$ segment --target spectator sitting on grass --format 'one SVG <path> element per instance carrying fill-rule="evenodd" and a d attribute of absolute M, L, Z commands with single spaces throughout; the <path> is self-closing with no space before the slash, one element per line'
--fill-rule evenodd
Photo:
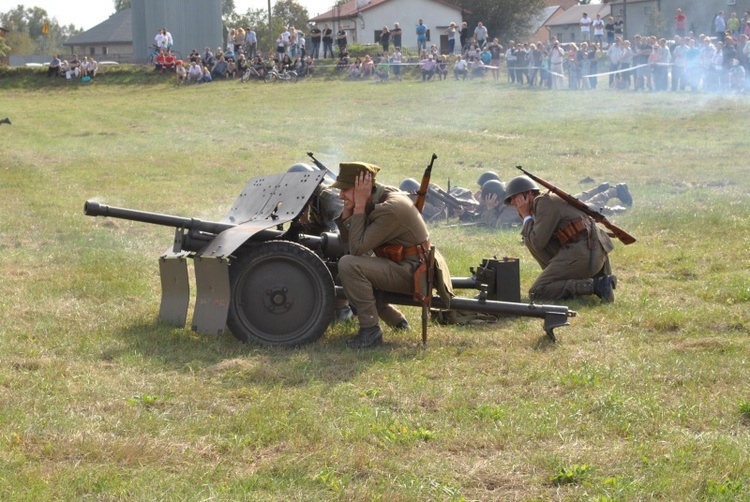
<path fill-rule="evenodd" d="M 60 61 L 59 55 L 54 55 L 48 67 L 48 78 L 54 75 L 60 74 L 61 59 Z"/>
<path fill-rule="evenodd" d="M 69 63 L 70 67 L 70 70 L 75 77 L 78 78 L 81 76 L 80 60 L 79 60 L 77 55 L 75 53 Z"/>
<path fill-rule="evenodd" d="M 364 60 L 362 64 L 362 77 L 368 77 L 374 75 L 375 65 L 370 55 L 366 55 Z"/>
<path fill-rule="evenodd" d="M 160 50 L 155 60 L 155 70 L 160 72 L 165 73 L 167 67 L 166 64 L 166 55 L 164 50 Z"/>
<path fill-rule="evenodd" d="M 389 77 L 389 67 L 385 56 L 381 56 L 380 61 L 375 69 L 375 82 L 387 82 Z"/>
<path fill-rule="evenodd" d="M 431 80 L 435 72 L 436 68 L 436 63 L 431 54 L 425 58 L 421 60 L 419 64 L 421 68 L 422 72 L 422 77 L 423 81 L 427 81 Z"/>
<path fill-rule="evenodd" d="M 165 65 L 166 69 L 173 72 L 176 66 L 176 58 L 174 54 L 169 49 L 166 51 L 165 60 Z"/>
<path fill-rule="evenodd" d="M 437 68 L 436 72 L 439 80 L 446 80 L 448 72 L 448 63 L 446 55 L 441 55 L 439 60 L 437 64 Z"/>
<path fill-rule="evenodd" d="M 479 57 L 475 57 L 471 64 L 471 78 L 484 78 L 485 74 L 485 70 L 484 65 L 482 61 Z"/>
<path fill-rule="evenodd" d="M 204 67 L 212 67 L 215 61 L 215 58 L 209 47 L 206 47 L 203 55 L 201 59 L 202 63 Z"/>
<path fill-rule="evenodd" d="M 466 79 L 468 72 L 466 59 L 465 61 L 460 54 L 456 57 L 458 58 L 454 64 L 454 76 L 457 81 L 460 76 L 463 80 L 467 80 Z"/>
<path fill-rule="evenodd" d="M 194 61 L 197 62 L 201 61 L 201 56 L 196 49 L 193 49 L 188 58 L 189 63 Z"/>
<path fill-rule="evenodd" d="M 218 60 L 211 71 L 211 75 L 212 79 L 219 78 L 227 78 L 228 64 L 226 60 L 223 55 L 218 59 Z"/>
<path fill-rule="evenodd" d="M 187 71 L 187 83 L 199 83 L 203 75 L 203 68 L 195 61 L 191 61 L 191 62 Z"/>
<path fill-rule="evenodd" d="M 343 51 L 339 58 L 339 60 L 337 64 L 337 70 L 342 71 L 344 71 L 350 68 L 350 59 L 348 51 L 344 50 L 346 51 Z"/>
<path fill-rule="evenodd" d="M 175 71 L 176 75 L 176 79 L 178 83 L 182 83 L 186 82 L 187 78 L 187 72 L 182 61 L 179 61 L 176 66 Z"/>
<path fill-rule="evenodd" d="M 349 77 L 354 78 L 359 78 L 361 75 L 361 61 L 359 57 L 358 57 L 350 64 L 349 69 Z"/>
<path fill-rule="evenodd" d="M 237 65 L 234 59 L 230 58 L 227 62 L 227 78 L 235 79 L 236 78 L 237 70 Z"/>
<path fill-rule="evenodd" d="M 199 83 L 213 82 L 212 81 L 212 77 L 211 73 L 208 68 L 204 66 L 202 69 L 202 75 L 199 81 Z"/>
<path fill-rule="evenodd" d="M 93 55 L 89 58 L 87 73 L 89 77 L 94 78 L 98 72 L 98 63 L 95 59 Z"/>

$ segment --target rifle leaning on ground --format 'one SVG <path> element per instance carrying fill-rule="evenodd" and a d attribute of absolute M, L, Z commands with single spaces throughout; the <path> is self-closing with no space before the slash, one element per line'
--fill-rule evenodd
<path fill-rule="evenodd" d="M 433 281 L 434 279 L 434 255 L 435 251 L 434 246 L 430 246 L 429 252 L 427 258 L 427 291 L 421 303 L 422 310 L 421 314 L 422 342 L 423 346 L 426 345 L 429 314 L 431 306 Z M 433 153 L 429 164 L 424 172 L 419 191 L 418 190 L 415 205 L 421 215 L 425 203 L 433 166 L 434 162 L 437 158 L 437 154 Z"/>
<path fill-rule="evenodd" d="M 613 236 L 620 240 L 623 244 L 628 245 L 636 242 L 636 238 L 624 230 L 610 222 L 601 212 L 593 210 L 583 202 L 550 183 L 534 175 L 522 168 L 522 166 L 515 166 L 527 176 L 539 184 L 550 190 L 553 193 L 557 195 L 569 204 L 583 212 L 589 216 L 595 221 L 602 224 L 609 230 Z"/>
<path fill-rule="evenodd" d="M 432 198 L 443 203 L 449 210 L 456 214 L 465 214 L 476 215 L 477 211 L 479 208 L 479 202 L 472 198 L 471 200 L 458 198 L 436 185 L 432 184 L 428 188 L 428 198 Z"/>

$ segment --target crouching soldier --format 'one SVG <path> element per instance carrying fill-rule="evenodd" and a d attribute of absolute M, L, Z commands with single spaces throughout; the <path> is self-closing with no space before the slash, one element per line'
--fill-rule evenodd
<path fill-rule="evenodd" d="M 339 175 L 332 187 L 340 189 L 340 197 L 344 202 L 344 208 L 337 222 L 343 242 L 348 243 L 350 254 L 342 257 L 338 265 L 339 277 L 345 293 L 356 312 L 360 327 L 358 334 L 346 342 L 348 346 L 356 348 L 370 347 L 381 343 L 383 335 L 378 319 L 395 329 L 406 330 L 410 328 L 404 315 L 392 306 L 378 301 L 374 290 L 411 294 L 416 298 L 431 294 L 427 289 L 427 259 L 431 245 L 426 225 L 419 212 L 408 196 L 397 188 L 381 185 L 375 181 L 380 168 L 372 164 L 354 162 L 340 164 Z M 448 302 L 452 294 L 451 283 L 447 265 L 441 256 L 436 252 L 435 286 L 443 299 Z"/>
<path fill-rule="evenodd" d="M 605 302 L 613 302 L 617 279 L 612 273 L 608 256 L 614 246 L 608 235 L 586 214 L 570 205 L 556 195 L 549 192 L 542 194 L 536 183 L 527 176 L 520 176 L 513 179 L 507 184 L 504 204 L 513 206 L 523 220 L 522 233 L 524 243 L 543 270 L 528 292 L 533 299 L 554 300 L 593 294 Z"/>

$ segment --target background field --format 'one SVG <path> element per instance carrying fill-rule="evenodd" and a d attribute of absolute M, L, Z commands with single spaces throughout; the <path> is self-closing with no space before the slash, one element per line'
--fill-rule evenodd
<path fill-rule="evenodd" d="M 186 88 L 164 83 L 121 85 L 105 76 L 91 85 L 6 85 L 0 92 L 0 119 L 9 115 L 14 125 L 0 128 L 0 500 L 46 500 L 737 500 L 750 498 L 750 178 L 747 124 L 750 102 L 746 96 L 518 90 L 489 82 L 389 83 L 317 81 L 288 85 L 221 83 Z M 636 201 L 632 209 L 613 220 L 640 239 L 634 246 L 618 246 L 611 258 L 619 279 L 616 303 L 602 306 L 595 298 L 567 302 L 580 315 L 549 344 L 538 320 L 504 319 L 495 325 L 431 328 L 428 350 L 418 347 L 419 333 L 386 333 L 386 345 L 373 351 L 351 351 L 343 344 L 356 325 L 332 328 L 318 343 L 290 351 L 241 344 L 228 334 L 217 338 L 157 325 L 159 293 L 157 256 L 171 244 L 171 229 L 83 216 L 84 200 L 205 219 L 220 219 L 251 176 L 281 172 L 311 151 L 331 167 L 344 160 L 365 160 L 383 166 L 381 181 L 397 184 L 405 177 L 419 177 L 433 152 L 438 154 L 432 181 L 470 187 L 487 168 L 511 179 L 518 163 L 571 192 L 594 186 L 578 180 L 627 182 Z M 486 256 L 520 256 L 523 294 L 539 270 L 520 242 L 518 232 L 438 226 L 432 227 L 433 238 L 449 260 L 453 275 L 464 276 Z M 406 309 L 413 326 L 419 325 L 419 311 Z"/>

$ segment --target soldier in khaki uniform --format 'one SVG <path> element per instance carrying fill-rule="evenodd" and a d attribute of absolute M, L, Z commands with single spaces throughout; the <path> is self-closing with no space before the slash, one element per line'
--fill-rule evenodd
<path fill-rule="evenodd" d="M 395 187 L 385 186 L 375 182 L 379 167 L 365 163 L 340 163 L 339 175 L 332 187 L 340 189 L 340 197 L 344 202 L 344 208 L 337 222 L 343 242 L 348 243 L 350 254 L 341 258 L 338 265 L 339 277 L 347 297 L 356 310 L 360 328 L 356 336 L 346 342 L 350 347 L 361 348 L 373 346 L 382 342 L 382 331 L 378 323 L 379 318 L 396 329 L 409 329 L 409 325 L 402 313 L 390 305 L 379 303 L 373 289 L 414 295 L 416 282 L 422 295 L 431 293 L 426 291 L 426 276 L 414 274 L 426 260 L 430 245 L 428 232 L 424 221 L 412 201 Z M 443 298 L 452 296 L 450 278 L 444 260 L 436 252 L 436 261 L 439 266 L 435 273 L 435 285 Z"/>
<path fill-rule="evenodd" d="M 612 275 L 608 257 L 614 246 L 610 238 L 589 216 L 570 205 L 556 195 L 549 192 L 542 194 L 534 181 L 523 175 L 510 181 L 506 188 L 505 204 L 514 206 L 523 221 L 522 235 L 525 244 L 543 270 L 528 292 L 535 299 L 561 299 L 577 296 L 595 294 L 605 302 L 614 302 L 614 292 L 617 282 L 616 276 Z"/>

